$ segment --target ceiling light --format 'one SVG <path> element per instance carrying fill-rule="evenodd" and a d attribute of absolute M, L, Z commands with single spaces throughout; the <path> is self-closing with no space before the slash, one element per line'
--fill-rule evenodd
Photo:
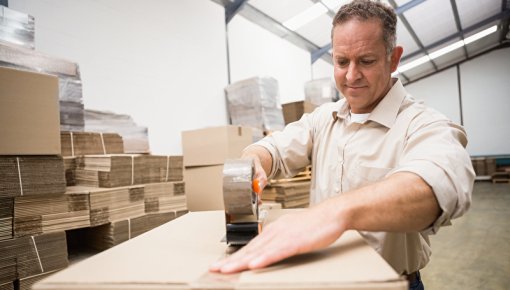
<path fill-rule="evenodd" d="M 491 27 L 475 34 L 462 40 L 456 42 L 450 45 L 438 50 L 431 53 L 415 60 L 400 66 L 397 68 L 398 73 L 402 73 L 420 65 L 426 62 L 437 58 L 452 51 L 462 47 L 477 40 L 497 31 L 497 24 Z"/>
<path fill-rule="evenodd" d="M 429 54 L 430 59 L 434 59 L 437 58 L 454 50 L 464 46 L 464 41 L 461 40 L 454 43 L 443 48 L 433 52 Z"/>
<path fill-rule="evenodd" d="M 497 25 L 495 25 L 491 27 L 475 34 L 471 36 L 464 39 L 464 42 L 466 45 L 477 40 L 486 36 L 497 31 Z"/>
<path fill-rule="evenodd" d="M 397 69 L 399 73 L 402 73 L 420 65 L 429 61 L 430 61 L 430 57 L 427 55 L 425 55 L 415 60 L 400 66 Z"/>
<path fill-rule="evenodd" d="M 306 24 L 310 22 L 328 11 L 326 7 L 320 1 L 306 10 L 296 15 L 284 22 L 282 24 L 289 29 L 294 31 Z"/>

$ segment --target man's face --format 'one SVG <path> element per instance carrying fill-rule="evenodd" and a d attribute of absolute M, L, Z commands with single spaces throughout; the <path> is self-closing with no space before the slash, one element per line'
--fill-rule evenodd
<path fill-rule="evenodd" d="M 396 70 L 402 51 L 402 47 L 396 47 L 390 56 L 387 55 L 383 37 L 382 23 L 378 20 L 360 21 L 356 19 L 352 19 L 344 23 L 336 25 L 333 32 L 332 48 L 333 52 L 334 73 L 337 89 L 343 94 L 350 106 L 353 113 L 367 113 L 371 112 L 392 86 L 391 81 L 391 73 Z"/>

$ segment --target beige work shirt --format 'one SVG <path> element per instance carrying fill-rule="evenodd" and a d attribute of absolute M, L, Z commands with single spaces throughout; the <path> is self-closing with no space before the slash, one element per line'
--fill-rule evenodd
<path fill-rule="evenodd" d="M 467 144 L 466 133 L 462 127 L 448 120 L 445 116 L 410 97 L 399 80 L 395 80 L 393 87 L 362 124 L 349 122 L 350 108 L 345 99 L 323 105 L 310 114 L 306 114 L 298 121 L 287 125 L 283 131 L 276 132 L 256 143 L 266 148 L 274 159 L 269 179 L 279 175 L 292 176 L 304 169 L 307 165 L 312 164 L 312 173 L 310 203 L 315 204 L 329 197 L 379 181 L 397 172 L 412 172 L 422 177 L 432 188 L 442 210 L 442 214 L 431 227 L 421 232 L 400 233 L 388 232 L 360 232 L 369 244 L 378 251 L 398 273 L 411 273 L 422 268 L 428 263 L 431 252 L 428 234 L 437 232 L 440 226 L 449 225 L 452 218 L 459 217 L 468 210 L 471 202 L 471 194 L 474 181 L 474 174 L 469 155 L 465 149 Z"/>

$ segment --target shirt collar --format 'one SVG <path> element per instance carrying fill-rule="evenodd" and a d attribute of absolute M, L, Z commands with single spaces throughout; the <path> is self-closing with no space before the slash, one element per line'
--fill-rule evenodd
<path fill-rule="evenodd" d="M 379 103 L 374 109 L 371 113 L 368 119 L 369 120 L 379 123 L 384 126 L 390 128 L 395 121 L 400 108 L 402 102 L 406 95 L 406 91 L 401 82 L 398 78 L 393 78 L 392 81 L 395 80 L 395 82 L 392 87 L 383 99 Z M 341 105 L 338 111 L 333 112 L 333 117 L 336 121 L 339 118 L 346 119 L 349 114 L 350 108 L 348 102 L 344 101 Z"/>

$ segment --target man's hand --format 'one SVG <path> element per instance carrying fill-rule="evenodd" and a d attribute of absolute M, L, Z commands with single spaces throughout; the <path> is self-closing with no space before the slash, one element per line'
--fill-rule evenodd
<path fill-rule="evenodd" d="M 345 229 L 336 216 L 330 214 L 332 211 L 325 210 L 324 203 L 315 207 L 295 213 L 285 215 L 265 227 L 259 235 L 248 244 L 232 255 L 211 265 L 209 270 L 213 272 L 230 273 L 238 272 L 249 269 L 259 269 L 294 255 L 300 254 L 326 247 L 338 239 Z"/>

